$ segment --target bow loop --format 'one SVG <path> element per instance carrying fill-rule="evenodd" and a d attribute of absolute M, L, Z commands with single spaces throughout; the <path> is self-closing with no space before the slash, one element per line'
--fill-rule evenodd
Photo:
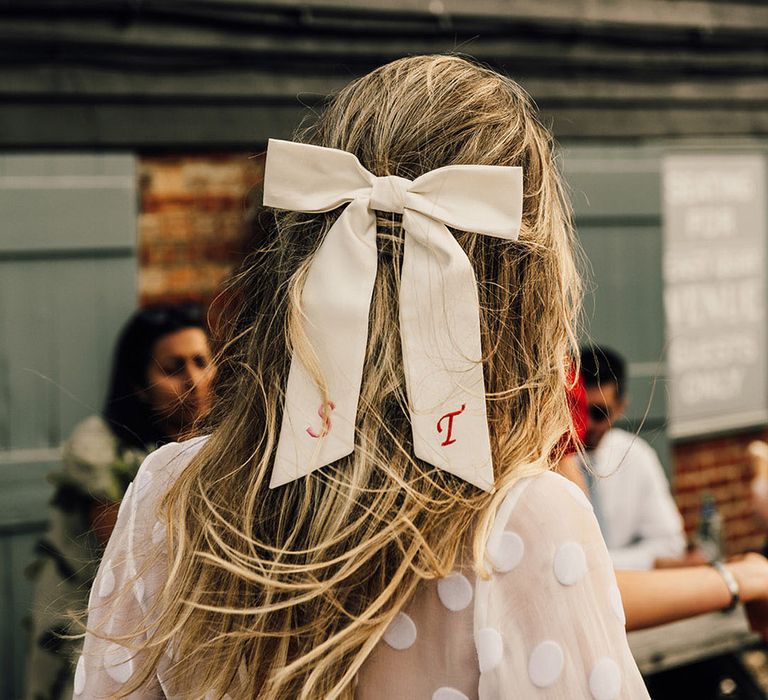
<path fill-rule="evenodd" d="M 311 213 L 330 211 L 349 201 L 367 196 L 375 178 L 359 162 L 353 154 L 335 149 L 329 149 L 312 145 L 269 139 L 264 176 L 264 205 L 274 208 Z"/>
<path fill-rule="evenodd" d="M 428 172 L 414 180 L 408 191 L 407 206 L 456 229 L 513 240 L 518 238 L 522 215 L 522 169 L 517 167 L 478 165 L 454 165 L 444 167 Z"/>

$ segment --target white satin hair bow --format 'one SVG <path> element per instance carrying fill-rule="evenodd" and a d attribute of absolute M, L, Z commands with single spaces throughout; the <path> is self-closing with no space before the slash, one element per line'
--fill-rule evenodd
<path fill-rule="evenodd" d="M 404 241 L 400 296 L 400 331 L 415 456 L 490 492 L 494 485 L 482 364 L 477 285 L 470 261 L 447 227 L 512 240 L 518 238 L 522 213 L 522 170 L 518 167 L 459 165 L 438 168 L 411 181 L 397 176 L 377 177 L 367 171 L 353 154 L 340 150 L 270 139 L 267 152 L 264 186 L 265 206 L 308 213 L 328 212 L 349 203 L 326 235 L 310 265 L 302 295 L 304 329 L 327 386 L 326 402 L 303 364 L 294 356 L 289 371 L 281 429 L 270 488 L 290 482 L 353 452 L 356 419 L 368 333 L 369 313 L 377 266 L 376 211 L 402 214 Z"/>

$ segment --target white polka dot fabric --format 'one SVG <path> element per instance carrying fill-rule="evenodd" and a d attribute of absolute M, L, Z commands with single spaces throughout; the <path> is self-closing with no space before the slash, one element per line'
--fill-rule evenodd
<path fill-rule="evenodd" d="M 141 467 L 133 484 L 129 486 L 119 509 L 117 522 L 94 583 L 89 601 L 88 628 L 115 637 L 125 633 L 144 618 L 147 602 L 162 586 L 166 570 L 162 545 L 165 539 L 165 529 L 156 519 L 157 506 L 160 498 L 203 443 L 201 439 L 167 445 L 151 454 Z M 85 639 L 83 653 L 77 663 L 73 687 L 75 700 L 90 700 L 114 695 L 132 679 L 141 661 L 129 645 L 116 644 L 89 633 Z M 129 695 L 130 699 L 143 700 L 171 697 L 166 691 L 163 674 L 168 672 L 171 661 L 165 658 L 154 679 Z"/>
<path fill-rule="evenodd" d="M 73 685 L 74 693 L 75 696 L 81 696 L 85 688 L 86 680 L 86 675 L 84 658 L 80 657 L 77 663 L 75 673 Z"/>
<path fill-rule="evenodd" d="M 115 578 L 113 573 L 111 560 L 107 560 L 102 568 L 99 584 L 96 588 L 98 595 L 102 598 L 108 597 L 113 592 L 115 585 Z"/>
<path fill-rule="evenodd" d="M 624 625 L 626 624 L 626 618 L 620 591 L 617 585 L 611 585 L 609 591 L 609 596 L 611 608 L 617 619 Z"/>
<path fill-rule="evenodd" d="M 413 621 L 407 614 L 400 612 L 389 625 L 383 636 L 384 641 L 392 648 L 396 650 L 404 650 L 410 648 L 416 640 L 417 634 L 417 630 Z"/>
<path fill-rule="evenodd" d="M 487 546 L 487 556 L 493 568 L 498 572 L 506 573 L 512 570 L 522 561 L 525 550 L 525 545 L 523 539 L 515 532 L 505 531 L 493 537 L 492 537 Z"/>
<path fill-rule="evenodd" d="M 550 472 L 519 482 L 502 503 L 488 541 L 485 561 L 491 576 L 487 579 L 475 577 L 470 566 L 460 567 L 441 580 L 425 582 L 403 611 L 418 632 L 412 644 L 401 651 L 386 643 L 379 644 L 360 671 L 356 695 L 359 700 L 391 700 L 398 698 L 444 700 L 539 700 L 648 700 L 649 696 L 629 650 L 625 634 L 623 609 L 611 562 L 589 502 L 581 490 L 559 475 Z M 472 588 L 471 601 L 464 582 Z"/>
<path fill-rule="evenodd" d="M 158 545 L 165 541 L 166 535 L 166 528 L 164 524 L 158 521 L 155 524 L 152 531 L 152 540 L 153 544 Z"/>
<path fill-rule="evenodd" d="M 621 689 L 621 672 L 616 662 L 610 658 L 601 658 L 594 666 L 590 675 L 589 682 L 590 690 L 594 700 L 614 700 L 619 697 Z"/>
<path fill-rule="evenodd" d="M 435 691 L 432 696 L 432 700 L 469 700 L 465 694 L 455 688 L 441 687 Z"/>
<path fill-rule="evenodd" d="M 130 508 L 132 503 L 133 487 L 133 482 L 127 488 L 121 501 L 118 511 L 118 519 L 122 517 L 127 508 Z"/>
<path fill-rule="evenodd" d="M 588 511 L 593 511 L 593 507 L 589 499 L 582 489 L 577 485 L 569 480 L 565 479 L 564 478 L 563 483 L 564 488 L 571 494 L 576 502 Z"/>
<path fill-rule="evenodd" d="M 562 647 L 556 642 L 551 640 L 545 640 L 534 647 L 529 659 L 528 674 L 532 684 L 540 688 L 548 688 L 557 682 L 563 672 L 565 657 Z"/>
<path fill-rule="evenodd" d="M 500 632 L 494 628 L 484 628 L 476 632 L 476 643 L 478 662 L 481 673 L 492 671 L 498 667 L 503 661 L 503 640 Z"/>
<path fill-rule="evenodd" d="M 488 577 L 476 577 L 469 563 L 470 546 L 455 570 L 440 580 L 424 580 L 407 606 L 397 614 L 358 673 L 355 700 L 498 700 L 505 698 L 568 700 L 648 700 L 648 695 L 626 642 L 624 612 L 611 563 L 590 505 L 583 493 L 564 478 L 550 472 L 520 481 L 503 500 L 488 540 L 485 559 Z M 123 504 L 90 598 L 89 627 L 118 635 L 141 615 L 162 585 L 166 569 L 165 528 L 156 519 L 157 501 L 203 443 L 199 440 L 165 446 L 147 458 Z M 128 649 L 88 634 L 74 678 L 75 699 L 110 696 L 131 680 L 140 661 Z M 129 696 L 141 700 L 170 697 L 166 675 L 173 659 L 164 656 L 153 680 Z M 238 699 L 237 687 L 224 697 Z M 251 671 L 243 666 L 239 674 L 242 678 Z"/>
<path fill-rule="evenodd" d="M 585 575 L 587 571 L 586 555 L 582 546 L 576 542 L 566 542 L 558 547 L 554 557 L 553 566 L 555 576 L 560 583 L 565 586 L 571 586 L 577 584 Z"/>
<path fill-rule="evenodd" d="M 473 587 L 467 578 L 462 574 L 458 572 L 453 572 L 446 577 L 438 581 L 437 585 L 439 598 L 445 607 L 449 610 L 455 612 L 463 610 L 468 607 L 472 600 L 473 594 Z"/>
<path fill-rule="evenodd" d="M 104 648 L 103 665 L 104 669 L 109 677 L 120 684 L 124 684 L 131 678 L 134 668 L 133 655 L 130 649 L 120 645 L 112 643 L 108 643 Z"/>

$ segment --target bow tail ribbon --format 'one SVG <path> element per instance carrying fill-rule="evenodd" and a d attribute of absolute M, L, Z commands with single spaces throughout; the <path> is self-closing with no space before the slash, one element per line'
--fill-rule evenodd
<path fill-rule="evenodd" d="M 487 418 L 476 279 L 470 262 L 462 248 L 444 224 L 417 211 L 405 210 L 402 227 L 406 230 L 400 293 L 400 319 L 403 356 L 415 456 L 488 491 L 493 489 L 493 470 Z"/>
<path fill-rule="evenodd" d="M 369 309 L 376 276 L 377 260 L 375 218 L 368 212 L 366 199 L 354 199 L 328 231 L 309 268 L 302 294 L 302 327 L 306 341 L 294 348 L 287 382 L 283 416 L 270 489 L 297 479 L 354 451 L 355 424 L 368 336 Z M 323 395 L 310 368 L 314 369 L 328 391 Z"/>

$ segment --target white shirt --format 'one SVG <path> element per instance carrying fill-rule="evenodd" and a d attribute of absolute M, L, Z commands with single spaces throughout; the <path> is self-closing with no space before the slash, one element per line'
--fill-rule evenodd
<path fill-rule="evenodd" d="M 505 498 L 494 519 L 485 554 L 488 578 L 476 578 L 467 562 L 457 562 L 457 569 L 440 580 L 423 580 L 412 599 L 398 613 L 358 673 L 355 700 L 501 700 L 505 698 L 532 700 L 650 700 L 627 643 L 622 603 L 611 561 L 589 501 L 575 484 L 550 471 L 518 481 Z M 136 671 L 142 656 L 102 636 L 143 641 L 152 627 L 153 607 L 167 574 L 167 554 L 164 529 L 157 516 L 160 498 L 203 443 L 198 440 L 164 446 L 147 458 L 123 500 L 117 522 L 92 589 L 84 648 L 74 679 L 75 700 L 112 697 Z M 172 645 L 144 687 L 128 696 L 133 700 L 154 700 L 203 695 L 192 679 L 179 679 L 186 687 L 174 687 L 171 677 Z M 251 696 L 238 688 L 250 670 L 242 665 L 244 676 L 237 678 L 225 699 L 242 700 Z"/>
<path fill-rule="evenodd" d="M 595 474 L 593 488 L 602 532 L 615 567 L 619 569 L 651 569 L 658 557 L 678 557 L 684 554 L 686 543 L 683 521 L 672 497 L 664 470 L 653 448 L 639 436 L 617 428 L 612 428 L 604 436 L 595 450 L 587 452 L 587 457 Z"/>

